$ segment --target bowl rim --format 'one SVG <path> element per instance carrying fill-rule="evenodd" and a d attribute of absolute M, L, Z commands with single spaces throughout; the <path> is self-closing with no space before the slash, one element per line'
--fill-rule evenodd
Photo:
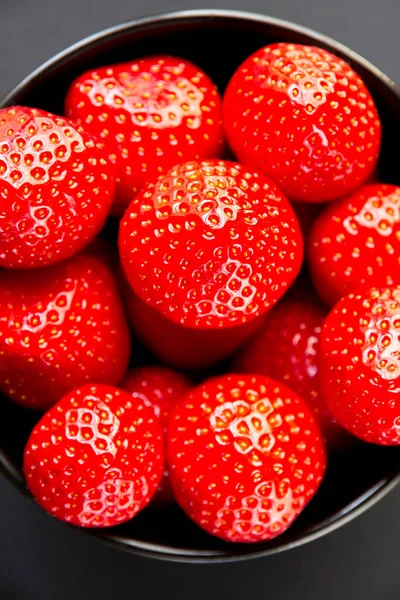
<path fill-rule="evenodd" d="M 157 24 L 166 24 L 172 21 L 193 20 L 207 20 L 228 18 L 239 21 L 245 20 L 262 24 L 286 28 L 292 32 L 307 35 L 324 44 L 331 46 L 362 66 L 373 75 L 390 88 L 400 100 L 400 86 L 381 70 L 367 59 L 342 43 L 326 35 L 304 26 L 279 18 L 248 11 L 224 9 L 193 9 L 158 13 L 148 16 L 144 16 L 109 27 L 89 35 L 65 48 L 40 65 L 7 92 L 0 100 L 0 108 L 6 106 L 14 96 L 26 87 L 40 75 L 62 63 L 67 58 L 83 49 L 96 44 L 109 37 L 114 37 L 130 30 Z"/>
<path fill-rule="evenodd" d="M 182 10 L 158 13 L 133 19 L 104 29 L 90 35 L 60 51 L 40 65 L 7 92 L 0 100 L 0 109 L 10 105 L 14 97 L 32 84 L 39 77 L 53 70 L 75 54 L 96 45 L 109 38 L 117 37 L 132 30 L 184 21 L 198 22 L 227 19 L 283 28 L 290 32 L 310 36 L 315 42 L 329 47 L 361 66 L 390 90 L 400 103 L 400 86 L 380 69 L 358 53 L 332 38 L 307 27 L 282 19 L 249 11 L 213 9 Z M 293 539 L 276 546 L 259 549 L 254 544 L 252 553 L 230 553 L 228 544 L 226 550 L 206 551 L 171 548 L 167 550 L 168 546 L 137 541 L 131 543 L 120 536 L 102 531 L 75 528 L 107 544 L 133 554 L 174 562 L 189 563 L 219 563 L 234 562 L 267 556 L 296 548 L 334 531 L 362 514 L 385 496 L 400 483 L 400 470 L 384 477 L 354 502 L 349 504 L 334 517 L 327 518 L 307 534 L 298 534 Z M 0 473 L 26 496 L 33 501 L 25 485 L 23 476 L 0 448 Z"/>

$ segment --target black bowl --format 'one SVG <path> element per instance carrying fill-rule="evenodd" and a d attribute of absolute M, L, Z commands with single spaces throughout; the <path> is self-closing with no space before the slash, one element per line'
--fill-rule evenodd
<path fill-rule="evenodd" d="M 389 78 L 367 61 L 337 42 L 307 29 L 279 20 L 252 14 L 230 11 L 206 10 L 183 12 L 141 19 L 106 30 L 71 47 L 46 63 L 14 88 L 1 102 L 0 106 L 19 104 L 43 108 L 55 113 L 62 113 L 64 96 L 68 86 L 75 77 L 88 68 L 136 58 L 147 54 L 168 53 L 188 58 L 204 69 L 215 81 L 222 92 L 235 69 L 250 53 L 267 44 L 279 41 L 288 41 L 322 46 L 347 60 L 365 81 L 376 101 L 383 124 L 383 146 L 380 163 L 381 179 L 392 183 L 398 175 L 398 141 L 400 137 L 400 90 Z M 317 538 L 344 524 L 374 504 L 400 481 L 400 449 L 384 448 L 355 442 L 346 451 L 331 458 L 326 478 L 318 494 L 290 529 L 284 535 L 268 543 L 237 545 L 225 543 L 202 532 L 175 506 L 157 512 L 146 510 L 131 522 L 113 529 L 91 533 L 102 540 L 134 553 L 171 560 L 194 562 L 228 561 L 271 554 L 295 547 Z M 21 463 L 24 444 L 38 415 L 23 410 L 2 398 L 0 402 L 0 469 L 21 490 L 27 493 L 21 471 Z"/>

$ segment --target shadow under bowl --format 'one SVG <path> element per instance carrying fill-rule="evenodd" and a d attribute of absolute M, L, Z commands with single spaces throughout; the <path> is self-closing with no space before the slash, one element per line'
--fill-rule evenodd
<path fill-rule="evenodd" d="M 400 90 L 390 79 L 370 63 L 339 43 L 305 28 L 280 20 L 243 12 L 211 10 L 174 13 L 141 19 L 103 31 L 69 48 L 43 65 L 14 88 L 0 103 L 0 107 L 18 104 L 37 107 L 56 113 L 63 113 L 63 99 L 72 80 L 86 69 L 128 60 L 151 54 L 173 54 L 190 59 L 209 74 L 222 92 L 237 66 L 252 52 L 267 44 L 283 41 L 320 46 L 344 58 L 362 77 L 375 99 L 383 125 L 383 144 L 379 167 L 381 181 L 398 183 L 398 141 L 400 137 Z M 379 500 L 400 481 L 400 449 L 376 447 L 355 441 L 348 449 L 331 457 L 326 478 L 317 495 L 289 530 L 283 535 L 269 542 L 256 544 L 229 544 L 208 535 L 197 527 L 175 506 L 152 512 L 148 509 L 128 523 L 113 529 L 89 532 L 100 539 L 127 551 L 162 559 L 193 562 L 210 562 L 235 560 L 277 553 L 300 545 L 317 538 L 346 523 Z M 23 409 L 0 397 L 0 470 L 21 490 L 28 495 L 21 472 L 23 449 L 32 427 L 41 416 Z"/>

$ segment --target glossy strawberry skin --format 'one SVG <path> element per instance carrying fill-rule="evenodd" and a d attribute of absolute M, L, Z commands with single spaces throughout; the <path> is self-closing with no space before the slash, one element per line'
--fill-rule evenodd
<path fill-rule="evenodd" d="M 0 267 L 25 269 L 50 265 L 70 257 L 86 246 L 93 239 L 103 226 L 112 204 L 115 187 L 115 171 L 102 142 L 69 120 L 40 110 L 22 107 L 0 108 Z"/>
<path fill-rule="evenodd" d="M 326 465 L 325 449 L 317 423 L 305 402 L 287 387 L 267 377 L 231 374 L 209 380 L 188 394 L 175 408 L 171 414 L 168 432 L 168 448 L 167 455 L 170 468 L 170 476 L 176 498 L 183 509 L 198 525 L 210 533 L 230 542 L 256 542 L 269 540 L 285 531 L 315 494 L 322 480 Z"/>
<path fill-rule="evenodd" d="M 72 391 L 46 413 L 32 431 L 24 452 L 24 473 L 28 487 L 36 500 L 48 513 L 62 521 L 85 528 L 108 527 L 118 525 L 131 519 L 149 503 L 157 488 L 162 474 L 164 459 L 162 430 L 151 409 L 140 399 L 107 385 L 87 385 Z"/>
<path fill-rule="evenodd" d="M 256 332 L 264 320 L 265 314 L 243 325 L 215 330 L 197 329 L 185 327 L 175 323 L 144 302 L 131 290 L 127 282 L 123 286 L 123 295 L 126 312 L 134 333 L 149 350 L 162 362 L 178 368 L 196 370 L 213 366 L 230 355 L 242 344 Z"/>
<path fill-rule="evenodd" d="M 108 266 L 88 251 L 60 264 L 40 270 L 40 278 L 37 271 L 4 271 L 0 273 L 0 389 L 13 400 L 26 407 L 44 410 L 54 404 L 66 393 L 78 386 L 95 381 L 115 385 L 123 378 L 130 356 L 130 336 L 112 272 Z"/>
<path fill-rule="evenodd" d="M 159 421 L 163 430 L 165 443 L 169 416 L 171 409 L 180 399 L 192 387 L 190 381 L 183 375 L 171 369 L 165 367 L 157 366 L 152 367 L 148 366 L 134 369 L 129 372 L 121 385 L 121 389 L 138 399 L 153 410 L 155 416 Z M 165 466 L 164 474 L 153 500 L 154 505 L 159 506 L 163 506 L 174 501 L 173 493 L 169 481 L 168 471 Z"/>
<path fill-rule="evenodd" d="M 125 274 L 134 292 L 143 300 L 176 323 L 188 327 L 203 329 L 215 329 L 244 324 L 259 316 L 272 306 L 292 283 L 301 266 L 303 249 L 299 226 L 291 206 L 275 185 L 253 169 L 226 161 L 210 160 L 178 165 L 155 183 L 144 188 L 131 203 L 121 222 L 119 238 L 120 257 Z"/>
<path fill-rule="evenodd" d="M 259 169 L 274 181 L 291 200 L 302 202 L 323 202 L 332 200 L 351 192 L 368 179 L 375 167 L 380 150 L 381 126 L 378 114 L 372 98 L 359 76 L 341 59 L 320 48 L 287 43 L 279 43 L 262 48 L 246 59 L 233 75 L 225 93 L 223 107 L 225 131 L 229 142 L 239 161 Z"/>
<path fill-rule="evenodd" d="M 321 377 L 324 385 L 323 389 L 326 401 L 337 421 L 351 433 L 365 441 L 383 445 L 400 445 L 400 286 L 372 288 L 364 286 L 356 291 L 341 299 L 328 316 L 323 328 L 321 339 Z"/>
<path fill-rule="evenodd" d="M 118 173 L 117 199 L 113 211 L 120 216 L 134 196 L 148 181 L 152 181 L 179 162 L 219 156 L 223 146 L 223 136 L 221 100 L 215 85 L 198 67 L 183 59 L 169 56 L 154 56 L 127 63 L 102 68 L 82 74 L 71 86 L 65 102 L 67 115 L 82 122 L 89 130 L 100 136 L 108 145 L 112 159 L 116 160 Z M 113 145 L 116 139 L 118 148 Z"/>
<path fill-rule="evenodd" d="M 334 420 L 325 402 L 322 392 L 322 383 L 319 371 L 320 335 L 327 311 L 308 290 L 296 290 L 283 298 L 271 311 L 259 331 L 243 348 L 234 362 L 234 370 L 241 373 L 258 374 L 269 376 L 286 385 L 306 401 L 315 414 L 326 442 L 331 447 L 339 445 L 343 436 L 343 429 Z"/>
<path fill-rule="evenodd" d="M 400 187 L 380 183 L 361 187 L 356 193 L 327 207 L 314 223 L 308 244 L 308 262 L 314 285 L 320 296 L 329 306 L 333 306 L 341 297 L 356 289 L 361 285 L 369 282 L 372 286 L 380 283 L 390 285 L 400 280 Z"/>

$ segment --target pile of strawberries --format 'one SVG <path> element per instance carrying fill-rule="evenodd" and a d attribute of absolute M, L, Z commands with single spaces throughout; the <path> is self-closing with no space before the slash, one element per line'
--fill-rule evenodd
<path fill-rule="evenodd" d="M 269 540 L 285 531 L 317 492 L 326 470 L 327 454 L 347 444 L 351 434 L 365 441 L 385 445 L 400 445 L 400 187 L 380 182 L 376 168 L 381 144 L 381 124 L 373 99 L 358 75 L 341 59 L 320 48 L 283 43 L 263 47 L 237 68 L 221 100 L 217 87 L 199 68 L 183 59 L 166 56 L 150 57 L 85 73 L 69 86 L 63 117 L 32 108 L 12 107 L 0 110 L 0 390 L 17 404 L 44 412 L 27 442 L 24 458 L 25 481 L 39 505 L 57 518 L 82 527 L 110 527 L 131 519 L 151 502 L 151 508 L 175 501 L 203 530 L 233 543 Z M 140 363 L 139 339 L 163 365 L 136 366 Z M 218 365 L 213 377 L 200 370 Z M 117 223 L 118 249 L 112 244 Z"/>

